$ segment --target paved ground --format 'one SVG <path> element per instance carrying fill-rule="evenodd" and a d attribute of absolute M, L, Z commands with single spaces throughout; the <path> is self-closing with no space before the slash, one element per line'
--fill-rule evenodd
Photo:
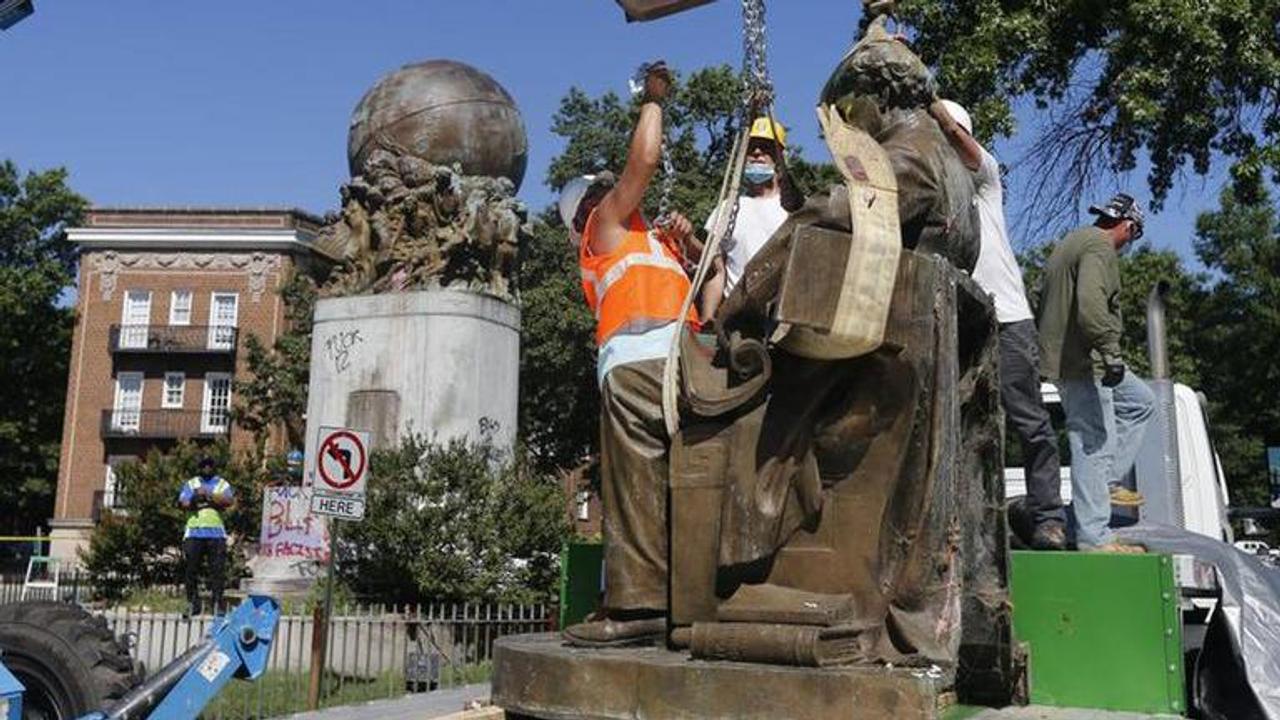
<path fill-rule="evenodd" d="M 339 707 L 288 716 L 289 720 L 427 720 L 461 712 L 470 700 L 487 701 L 490 694 L 489 684 L 484 683 L 426 693 L 411 694 L 400 698 Z"/>

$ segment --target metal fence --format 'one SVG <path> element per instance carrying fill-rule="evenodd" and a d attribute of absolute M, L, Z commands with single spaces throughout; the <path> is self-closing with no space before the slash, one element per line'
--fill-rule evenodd
<path fill-rule="evenodd" d="M 75 566 L 62 569 L 59 573 L 57 591 L 50 588 L 33 588 L 27 594 L 27 600 L 54 600 L 81 604 L 88 603 L 95 598 L 101 596 L 96 591 L 87 572 Z M 19 573 L 0 575 L 0 604 L 17 602 L 21 599 L 24 582 L 24 575 Z M 184 597 L 184 589 L 179 585 L 159 585 L 148 587 L 149 594 L 175 598 Z M 52 577 L 46 572 L 41 575 L 42 580 Z"/>
<path fill-rule="evenodd" d="M 548 605 L 437 603 L 409 607 L 359 606 L 336 608 L 329 627 L 325 664 L 326 682 L 320 708 L 397 697 L 405 694 L 486 681 L 491 673 L 494 640 L 504 635 L 552 630 L 554 622 Z M 254 683 L 234 682 L 205 712 L 203 717 L 242 720 L 273 717 L 304 711 L 307 707 L 315 622 L 310 615 L 286 615 L 281 617 L 272 646 L 267 672 Z M 184 620 L 177 614 L 114 609 L 99 613 L 113 630 L 127 640 L 135 658 L 145 663 L 148 674 L 160 668 L 202 640 L 209 628 L 209 617 Z"/>
<path fill-rule="evenodd" d="M 325 692 L 318 703 L 321 708 L 397 697 L 410 693 L 487 681 L 491 672 L 494 640 L 505 635 L 554 630 L 553 608 L 546 605 L 447 603 L 433 603 L 410 606 L 356 605 L 335 608 L 329 627 L 325 666 Z M 307 710 L 315 623 L 314 617 L 296 612 L 282 615 L 272 645 L 267 673 L 252 683 L 235 680 L 207 709 L 202 717 L 224 720 L 246 720 L 275 717 Z M 113 608 L 93 612 L 104 618 L 110 628 L 129 644 L 132 656 L 143 663 L 149 675 L 203 640 L 212 621 L 208 616 L 184 620 L 179 613 Z M 92 597 L 91 589 L 81 576 L 72 573 L 53 598 L 48 591 L 29 593 L 28 599 L 52 599 L 80 602 Z M 22 582 L 0 581 L 0 603 L 17 602 L 21 594 Z M 181 587 L 152 588 L 164 595 L 181 596 Z"/>

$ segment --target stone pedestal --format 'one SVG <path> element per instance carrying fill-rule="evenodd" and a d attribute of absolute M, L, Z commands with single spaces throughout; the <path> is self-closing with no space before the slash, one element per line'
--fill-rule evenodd
<path fill-rule="evenodd" d="M 444 442 L 452 438 L 489 436 L 499 447 L 513 448 L 516 434 L 519 360 L 519 309 L 511 303 L 491 295 L 464 291 L 436 290 L 324 299 L 317 303 L 314 319 L 306 435 L 305 470 L 308 480 L 314 471 L 319 427 L 350 427 L 370 431 L 373 448 L 391 448 L 412 432 Z M 299 591 L 311 586 L 315 574 L 291 558 L 258 558 L 251 587 L 281 591 Z"/>
<path fill-rule="evenodd" d="M 519 356 L 519 310 L 515 305 L 494 296 L 466 291 L 436 290 L 324 299 L 317 303 L 314 319 L 306 439 L 306 470 L 313 471 L 318 429 L 322 426 L 345 426 L 371 431 L 374 447 L 392 447 L 411 432 L 446 441 L 451 438 L 489 436 L 500 446 L 512 447 L 516 433 Z"/>
<path fill-rule="evenodd" d="M 550 720 L 661 720 L 678 718 L 795 720 L 873 718 L 888 720 L 930 720 L 941 716 L 948 697 L 939 672 L 921 668 L 850 667 L 817 669 L 746 663 L 693 661 L 686 654 L 657 647 L 624 649 L 588 650 L 566 647 L 555 634 L 508 636 L 496 641 L 492 691 L 493 702 L 508 713 Z"/>

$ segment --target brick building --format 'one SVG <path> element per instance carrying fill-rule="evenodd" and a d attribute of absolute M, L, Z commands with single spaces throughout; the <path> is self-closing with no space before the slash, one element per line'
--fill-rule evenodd
<path fill-rule="evenodd" d="M 563 496 L 565 500 L 565 516 L 574 536 L 582 538 L 599 538 L 602 533 L 603 512 L 601 499 L 597 490 L 592 484 L 592 475 L 599 472 L 598 462 L 589 462 L 569 471 L 564 471 L 560 473 Z"/>
<path fill-rule="evenodd" d="M 101 208 L 90 211 L 83 227 L 68 229 L 69 240 L 81 248 L 77 300 L 52 536 L 52 555 L 70 560 L 83 547 L 102 508 L 111 506 L 116 498 L 113 467 L 145 456 L 152 447 L 166 448 L 183 439 L 212 441 L 227 436 L 233 448 L 245 448 L 252 438 L 230 422 L 233 381 L 245 372 L 242 340 L 252 333 L 269 346 L 283 329 L 286 314 L 277 290 L 296 267 L 308 271 L 325 261 L 311 243 L 321 220 L 298 210 L 153 209 Z"/>

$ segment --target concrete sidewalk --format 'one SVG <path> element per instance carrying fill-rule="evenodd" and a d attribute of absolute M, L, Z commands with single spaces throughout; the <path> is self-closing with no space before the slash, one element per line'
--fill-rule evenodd
<path fill-rule="evenodd" d="M 399 698 L 338 707 L 286 716 L 290 720 L 428 720 L 462 712 L 469 701 L 487 702 L 490 695 L 490 688 L 488 682 L 431 692 L 411 694 Z"/>

